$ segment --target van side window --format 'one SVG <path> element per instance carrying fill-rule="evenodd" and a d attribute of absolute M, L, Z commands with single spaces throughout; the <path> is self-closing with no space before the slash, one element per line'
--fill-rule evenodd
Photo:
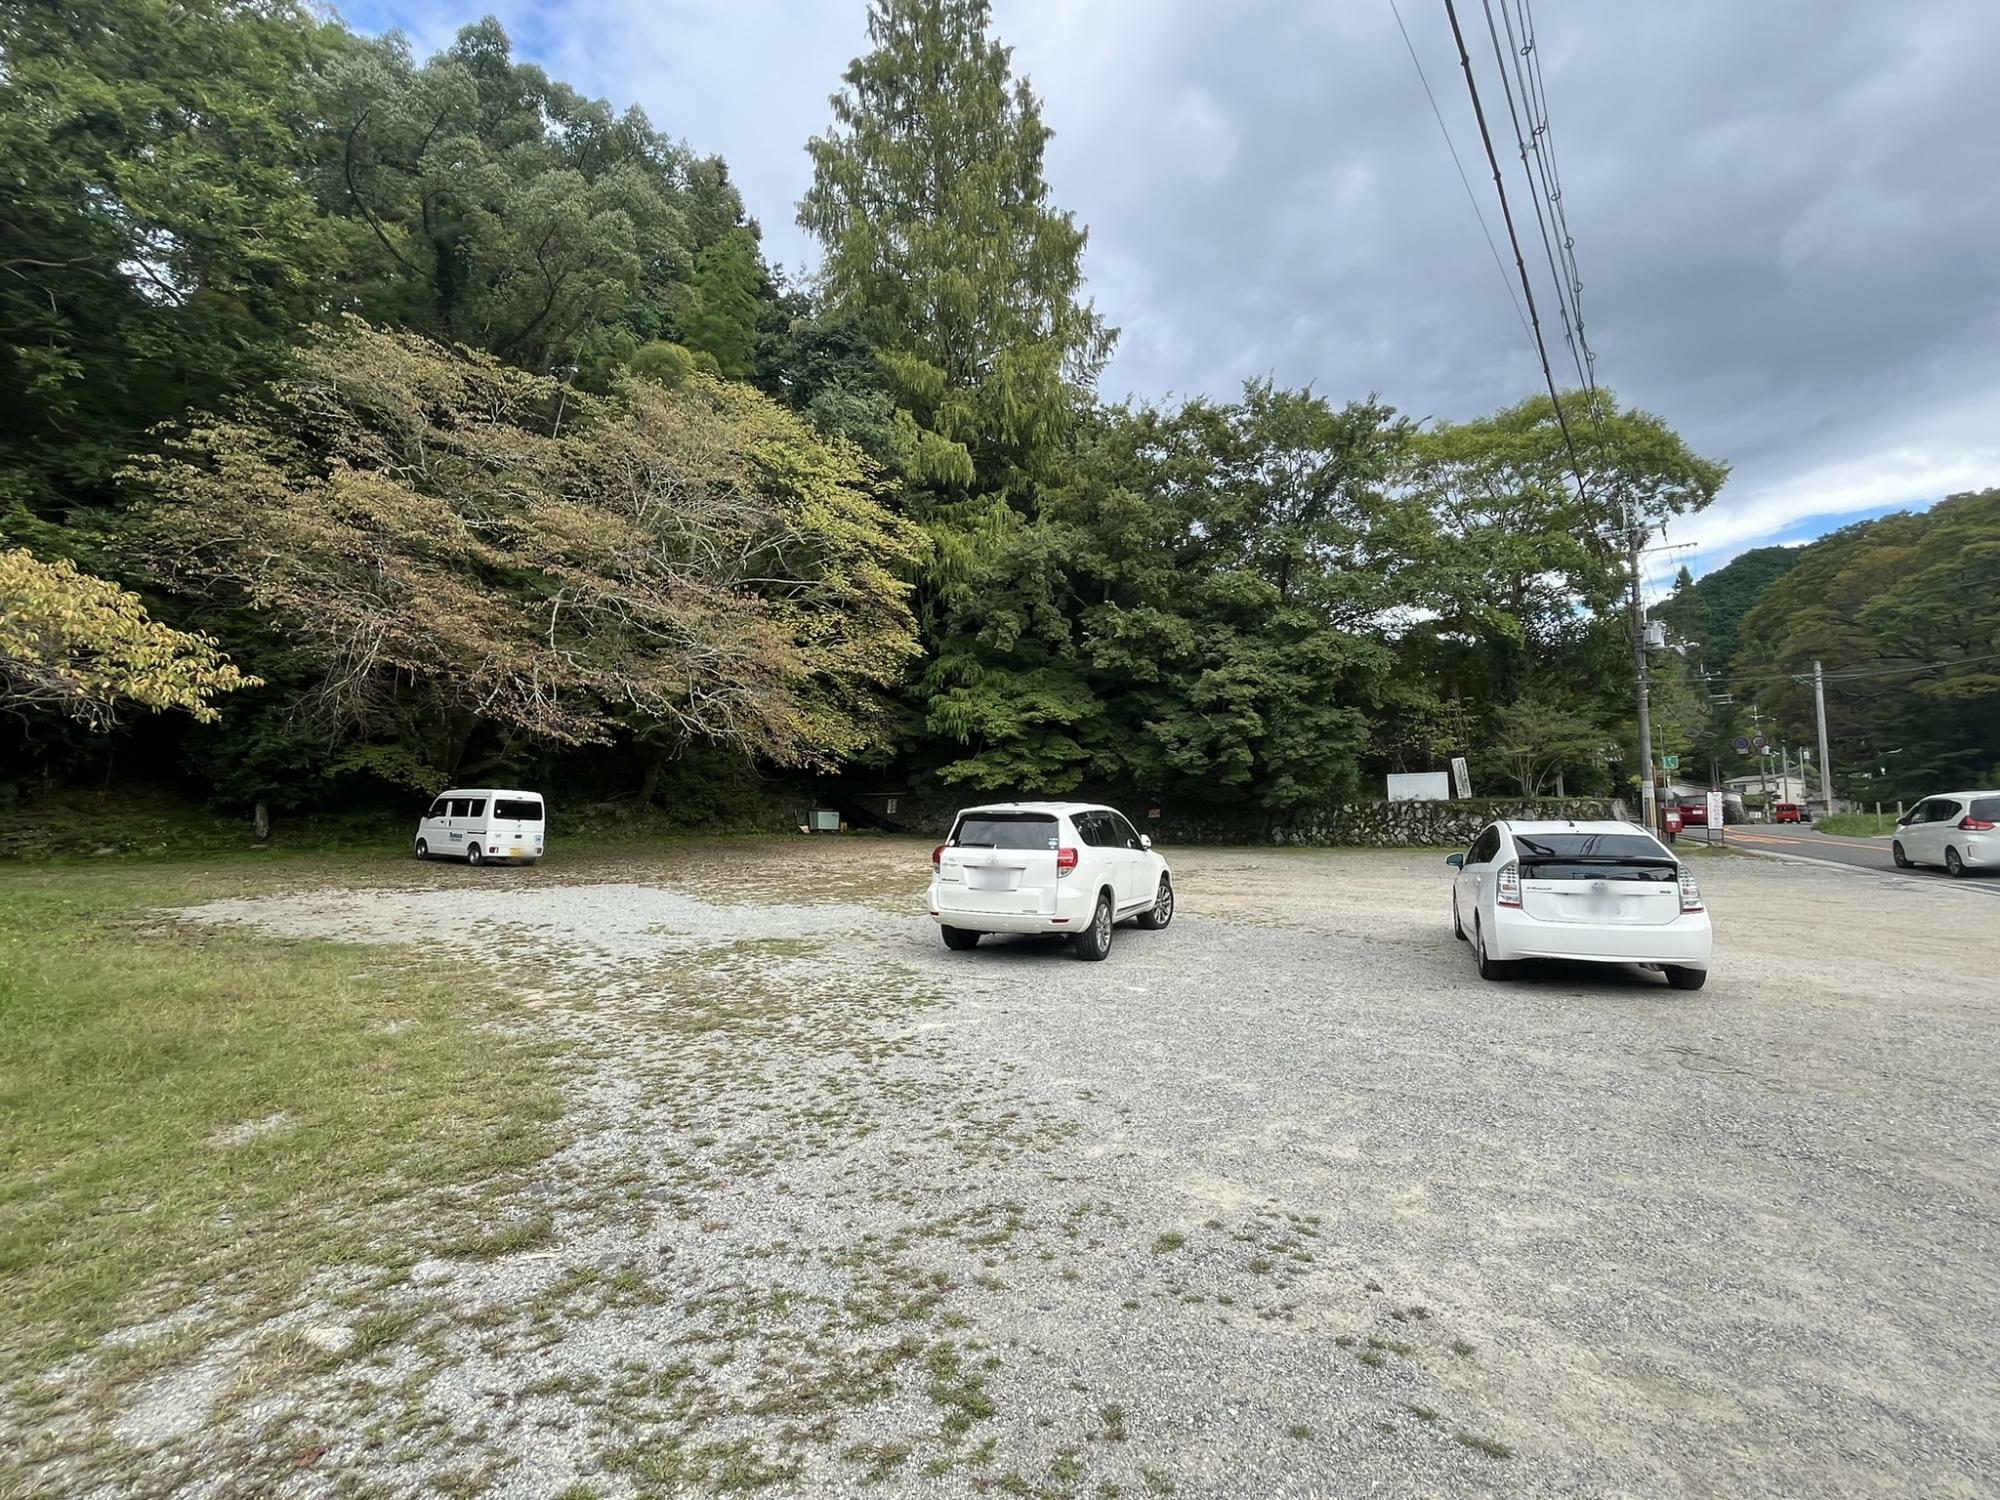
<path fill-rule="evenodd" d="M 484 816 L 486 805 L 486 799 L 472 799 L 469 804 L 469 811 L 467 815 L 474 818 Z"/>
<path fill-rule="evenodd" d="M 470 816 L 470 800 L 463 798 L 453 798 L 451 802 L 451 816 L 461 818 Z"/>
<path fill-rule="evenodd" d="M 450 817 L 450 799 L 441 797 L 436 799 L 427 816 L 434 819 Z"/>

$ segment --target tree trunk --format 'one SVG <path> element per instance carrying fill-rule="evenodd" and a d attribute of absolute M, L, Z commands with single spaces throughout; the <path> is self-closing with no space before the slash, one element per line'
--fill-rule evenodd
<path fill-rule="evenodd" d="M 253 821 L 254 836 L 260 842 L 268 840 L 270 833 L 270 819 L 267 801 L 260 799 L 254 804 Z"/>
<path fill-rule="evenodd" d="M 671 754 L 663 748 L 656 751 L 646 763 L 638 795 L 638 804 L 641 809 L 649 808 L 653 804 L 662 769 Z"/>

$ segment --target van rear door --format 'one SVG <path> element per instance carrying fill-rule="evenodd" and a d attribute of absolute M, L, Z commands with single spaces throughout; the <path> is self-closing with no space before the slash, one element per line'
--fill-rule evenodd
<path fill-rule="evenodd" d="M 1637 831 L 1629 833 L 1544 832 L 1512 834 L 1520 872 L 1523 913 L 1542 921 L 1560 923 L 1663 925 L 1680 917 L 1679 863 L 1653 838 Z"/>
<path fill-rule="evenodd" d="M 541 854 L 544 828 L 544 805 L 538 797 L 503 797 L 492 799 L 488 829 L 493 854 L 510 858 L 535 858 Z"/>
<path fill-rule="evenodd" d="M 1061 825 L 1055 814 L 1003 810 L 962 812 L 939 858 L 939 911 L 970 914 L 1055 915 Z"/>

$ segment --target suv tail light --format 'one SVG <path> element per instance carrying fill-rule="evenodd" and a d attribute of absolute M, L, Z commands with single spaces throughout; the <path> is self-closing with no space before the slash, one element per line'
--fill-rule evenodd
<path fill-rule="evenodd" d="M 1698 884 L 1690 869 L 1684 864 L 1679 866 L 1678 873 L 1680 892 L 1680 908 L 1683 913 L 1699 912 L 1704 910 Z"/>
<path fill-rule="evenodd" d="M 1996 823 L 1991 820 L 1982 820 L 1967 814 L 1956 826 L 1960 831 L 1990 831 L 1996 828 Z"/>
<path fill-rule="evenodd" d="M 1496 873 L 1496 901 L 1499 906 L 1519 908 L 1522 903 L 1519 865 L 1517 861 L 1510 861 Z"/>
<path fill-rule="evenodd" d="M 1056 871 L 1058 878 L 1069 875 L 1076 868 L 1078 861 L 1078 850 L 1072 847 L 1058 848 L 1056 859 Z"/>
<path fill-rule="evenodd" d="M 931 860 L 934 870 L 938 869 L 940 865 L 942 853 L 947 846 L 945 843 L 934 847 Z"/>

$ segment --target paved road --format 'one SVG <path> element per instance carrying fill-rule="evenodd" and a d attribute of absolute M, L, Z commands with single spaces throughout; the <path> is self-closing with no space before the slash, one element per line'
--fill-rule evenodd
<path fill-rule="evenodd" d="M 1911 879 L 1951 880 L 1942 868 L 1919 867 L 1900 872 L 1895 870 L 1889 840 L 1825 834 L 1814 829 L 1789 825 L 1779 826 L 1730 826 L 1727 838 L 1752 850 L 1800 856 L 1866 869 L 1900 874 Z M 1953 883 L 1958 886 L 2000 899 L 2000 875 L 1977 875 Z"/>

